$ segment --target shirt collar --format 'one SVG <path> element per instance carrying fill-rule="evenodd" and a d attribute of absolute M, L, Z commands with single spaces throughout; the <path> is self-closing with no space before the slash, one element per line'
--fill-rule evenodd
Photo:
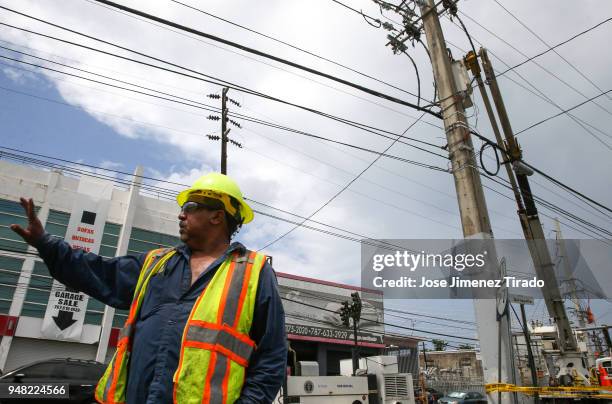
<path fill-rule="evenodd" d="M 235 241 L 230 244 L 226 250 L 223 255 L 224 260 L 227 256 L 235 251 L 241 252 L 242 253 L 246 251 L 246 247 L 242 243 Z M 180 246 L 176 247 L 177 252 L 181 254 L 185 259 L 189 260 L 191 255 L 191 251 L 189 247 L 185 244 L 181 244 Z"/>

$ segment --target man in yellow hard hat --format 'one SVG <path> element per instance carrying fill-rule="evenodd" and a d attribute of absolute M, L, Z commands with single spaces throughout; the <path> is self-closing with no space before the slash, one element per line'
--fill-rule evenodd
<path fill-rule="evenodd" d="M 274 273 L 264 255 L 248 250 L 240 243 L 231 241 L 232 236 L 240 227 L 253 219 L 253 214 L 235 182 L 224 174 L 210 173 L 199 178 L 190 188 L 178 194 L 177 201 L 181 209 L 179 216 L 179 233 L 183 244 L 174 248 L 154 250 L 142 255 L 105 259 L 94 254 L 72 249 L 69 244 L 46 233 L 37 217 L 32 199 L 20 198 L 28 217 L 28 226 L 24 229 L 17 225 L 10 225 L 25 241 L 37 248 L 53 277 L 69 287 L 85 293 L 115 308 L 131 310 L 120 334 L 117 351 L 96 388 L 96 399 L 103 403 L 271 403 L 283 382 L 287 351 L 283 310 Z"/>

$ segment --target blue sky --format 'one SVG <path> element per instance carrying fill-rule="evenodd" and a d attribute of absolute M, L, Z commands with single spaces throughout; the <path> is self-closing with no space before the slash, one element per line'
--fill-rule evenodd
<path fill-rule="evenodd" d="M 187 184 L 202 173 L 218 167 L 218 144 L 204 138 L 203 134 L 218 132 L 218 124 L 205 118 L 210 113 L 46 72 L 30 73 L 0 65 L 0 86 L 79 106 L 73 108 L 1 90 L 1 145 L 130 172 L 139 164 L 145 167 L 145 174 Z M 180 63 L 202 71 L 288 100 L 399 133 L 413 123 L 416 112 L 301 73 L 288 72 L 237 53 L 152 26 L 80 0 L 69 0 L 64 7 L 52 7 L 41 1 L 6 1 L 7 6 Z M 230 148 L 230 174 L 237 179 L 247 197 L 305 216 L 316 210 L 373 160 L 374 156 L 248 123 L 243 130 L 232 129 L 232 136 L 244 144 L 245 149 Z M 374 238 L 453 238 L 462 237 L 452 176 L 383 158 L 314 218 Z M 416 93 L 416 82 L 410 61 L 384 48 L 386 33 L 368 26 L 363 19 L 332 2 L 321 1 L 313 5 L 295 1 L 273 1 L 256 6 L 246 1 L 206 2 L 206 10 L 334 59 Z M 608 173 L 612 171 L 610 152 L 565 116 L 520 136 L 528 161 L 609 206 L 612 200 Z M 35 49 L 35 54 L 214 105 L 204 94 L 221 91 L 217 86 L 176 76 L 0 27 L 0 40 Z M 299 229 L 266 250 L 276 258 L 277 270 L 352 284 L 359 283 L 359 244 Z M 167 2 L 124 1 L 129 5 L 298 62 L 412 101 L 408 95 L 296 51 Z M 597 23 L 612 10 L 612 5 L 590 0 L 568 13 L 569 2 L 543 1 L 536 4 L 525 0 L 507 4 L 525 23 L 536 28 L 549 43 L 557 43 Z M 229 95 L 240 101 L 246 114 L 376 150 L 383 150 L 390 142 L 296 109 L 232 91 Z M 592 50 L 607 45 L 612 27 L 605 25 L 558 50 L 604 90 L 612 87 L 609 71 L 612 55 Z M 460 9 L 530 56 L 546 48 L 491 1 L 462 3 Z M 559 111 L 505 78 L 499 80 L 516 131 Z M 485 193 L 496 238 L 522 237 L 513 202 L 488 189 Z M 535 65 L 526 64 L 519 73 L 558 104 L 568 108 L 584 99 Z M 546 199 L 609 230 L 611 221 L 537 177 L 532 188 Z M 239 237 L 250 246 L 260 248 L 290 229 L 292 225 L 259 216 Z M 556 56 L 548 53 L 537 61 L 589 97 L 598 91 Z M 513 65 L 525 58 L 468 19 L 464 20 L 474 37 L 484 42 L 493 54 Z M 605 132 L 610 125 L 612 102 L 606 96 L 598 99 L 601 108 L 590 103 L 574 113 Z M 432 98 L 431 75 L 426 53 L 419 48 L 410 49 L 420 70 L 423 98 Z M 446 161 L 402 145 L 394 145 L 388 153 L 446 168 Z M 2 10 L 0 20 L 74 40 L 65 33 Z M 420 310 L 468 319 L 472 317 L 470 302 L 427 307 Z M 443 131 L 421 122 L 406 135 L 440 145 L 445 143 Z M 492 138 L 482 102 L 476 96 L 477 108 L 470 110 L 470 124 Z M 442 20 L 447 39 L 465 49 L 469 46 L 463 32 L 447 19 Z M 356 0 L 349 3 L 373 15 L 380 12 L 371 2 Z M 562 224 L 565 237 L 583 238 L 587 236 Z M 543 216 L 546 235 L 552 236 L 553 220 Z M 610 322 L 609 303 L 604 303 L 599 311 Z M 499 192 L 510 192 L 483 180 L 484 184 Z M 493 59 L 499 71 L 505 69 L 499 60 Z M 462 52 L 452 47 L 455 57 Z M 423 121 L 439 124 L 429 117 Z"/>

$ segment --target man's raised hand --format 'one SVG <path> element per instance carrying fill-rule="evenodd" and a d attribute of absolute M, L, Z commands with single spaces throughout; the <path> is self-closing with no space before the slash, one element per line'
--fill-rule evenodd
<path fill-rule="evenodd" d="M 28 225 L 25 229 L 16 224 L 11 224 L 10 228 L 24 239 L 28 244 L 32 245 L 44 235 L 45 231 L 41 223 L 36 214 L 34 202 L 32 198 L 27 199 L 22 197 L 20 199 L 20 203 L 25 210 L 28 221 Z"/>

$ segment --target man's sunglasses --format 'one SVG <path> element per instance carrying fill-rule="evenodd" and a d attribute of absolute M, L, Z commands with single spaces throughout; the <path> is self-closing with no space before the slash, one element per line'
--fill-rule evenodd
<path fill-rule="evenodd" d="M 193 213 L 203 209 L 210 210 L 223 210 L 223 208 L 214 207 L 214 206 L 207 204 L 200 203 L 191 201 L 189 201 L 182 205 L 181 210 L 182 213 Z"/>

